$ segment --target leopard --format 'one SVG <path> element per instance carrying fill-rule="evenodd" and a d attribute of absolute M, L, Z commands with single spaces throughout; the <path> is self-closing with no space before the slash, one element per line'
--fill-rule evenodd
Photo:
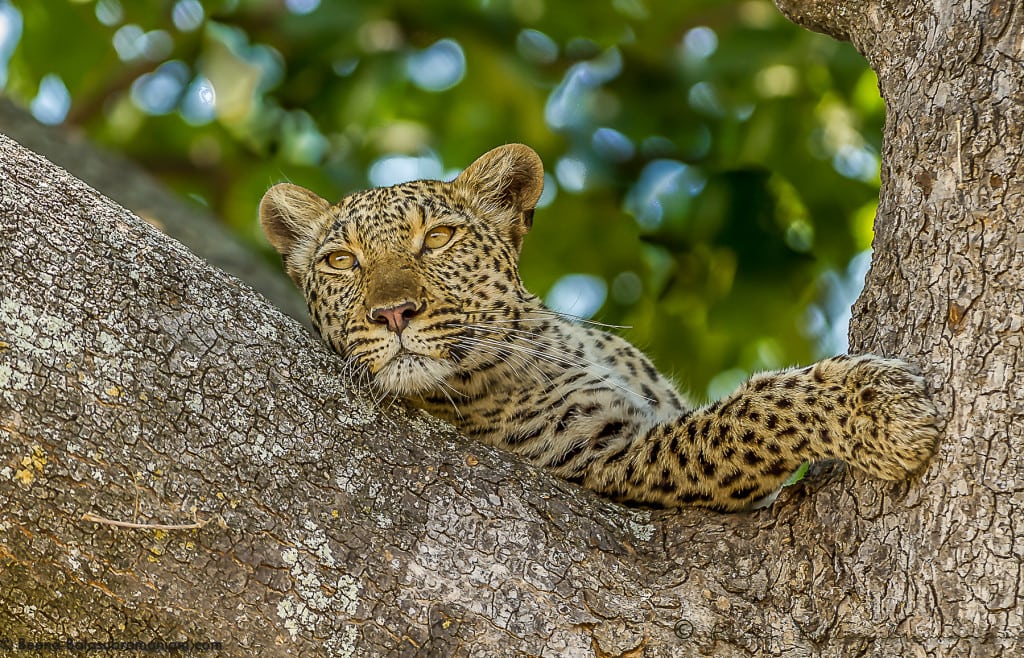
<path fill-rule="evenodd" d="M 624 504 L 656 508 L 698 506 L 728 513 L 769 506 L 788 479 L 807 462 L 840 461 L 872 477 L 893 481 L 908 480 L 924 470 L 938 446 L 939 416 L 919 369 L 902 360 L 869 354 L 834 356 L 806 366 L 755 374 L 724 398 L 707 404 L 696 404 L 653 366 L 651 359 L 616 332 L 552 310 L 522 284 L 518 260 L 544 186 L 544 168 L 538 153 L 524 144 L 505 144 L 482 155 L 450 181 L 421 180 L 356 192 L 333 204 L 310 190 L 286 181 L 270 187 L 258 205 L 262 231 L 281 257 L 284 270 L 305 296 L 313 327 L 344 362 L 344 373 L 355 382 L 446 420 L 471 439 L 503 449 L 574 484 Z"/>

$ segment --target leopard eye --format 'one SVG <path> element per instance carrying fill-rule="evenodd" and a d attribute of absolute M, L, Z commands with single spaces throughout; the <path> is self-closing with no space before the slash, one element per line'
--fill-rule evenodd
<path fill-rule="evenodd" d="M 452 238 L 454 234 L 454 228 L 447 226 L 438 226 L 428 231 L 424 239 L 424 247 L 430 249 L 437 249 L 447 244 Z"/>
<path fill-rule="evenodd" d="M 324 262 L 330 267 L 337 270 L 349 270 L 355 267 L 357 263 L 355 256 L 351 253 L 347 251 L 335 251 L 324 257 Z"/>

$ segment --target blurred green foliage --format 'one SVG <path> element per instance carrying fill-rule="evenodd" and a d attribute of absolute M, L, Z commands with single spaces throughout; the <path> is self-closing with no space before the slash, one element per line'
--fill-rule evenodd
<path fill-rule="evenodd" d="M 556 291 L 551 301 L 566 310 L 634 328 L 625 334 L 697 395 L 728 389 L 744 372 L 809 360 L 844 347 L 845 313 L 860 284 L 850 260 L 869 246 L 877 192 L 882 107 L 873 74 L 853 48 L 790 25 L 767 0 L 612 0 L 585 4 L 544 0 L 87 0 L 0 0 L 0 70 L 7 94 L 29 105 L 41 120 L 72 124 L 94 140 L 137 161 L 177 190 L 198 200 L 265 250 L 254 212 L 264 190 L 284 178 L 332 197 L 405 177 L 447 177 L 495 145 L 521 140 L 538 150 L 550 171 L 544 200 L 522 258 L 523 279 L 536 292 Z"/>

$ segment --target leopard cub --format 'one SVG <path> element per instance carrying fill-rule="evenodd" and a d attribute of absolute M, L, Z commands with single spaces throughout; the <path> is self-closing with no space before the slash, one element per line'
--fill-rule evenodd
<path fill-rule="evenodd" d="M 769 499 L 804 461 L 841 460 L 879 479 L 902 480 L 925 466 L 935 448 L 938 436 L 936 408 L 926 395 L 923 379 L 905 362 L 868 355 L 829 358 L 807 367 L 755 375 L 726 398 L 702 408 L 689 403 L 640 351 L 620 337 L 555 314 L 523 286 L 518 273 L 518 257 L 543 185 L 543 165 L 533 149 L 515 143 L 485 153 L 450 183 L 425 180 L 355 193 L 333 205 L 310 191 L 285 182 L 270 188 L 259 205 L 263 231 L 282 256 L 286 272 L 305 294 L 313 323 L 327 343 L 345 358 L 355 380 L 397 396 L 453 423 L 467 435 L 512 452 L 571 481 L 626 503 L 662 506 L 694 504 L 727 511 L 747 509 Z"/>

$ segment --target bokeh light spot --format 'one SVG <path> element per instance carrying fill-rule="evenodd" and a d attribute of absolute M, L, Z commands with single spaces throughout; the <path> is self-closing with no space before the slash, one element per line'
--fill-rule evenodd
<path fill-rule="evenodd" d="M 648 231 L 656 229 L 662 224 L 667 206 L 675 206 L 687 203 L 689 198 L 698 194 L 704 188 L 705 180 L 695 168 L 675 160 L 660 159 L 648 163 L 642 171 L 639 178 L 627 195 L 625 202 L 625 210 L 632 214 L 641 228 Z"/>
<path fill-rule="evenodd" d="M 10 4 L 0 4 L 0 88 L 6 85 L 9 62 L 20 40 L 23 26 L 21 13 Z"/>
<path fill-rule="evenodd" d="M 754 77 L 754 84 L 755 88 L 761 96 L 767 98 L 791 96 L 796 92 L 799 84 L 799 76 L 797 71 L 794 67 L 780 64 L 767 67 L 760 70 Z"/>
<path fill-rule="evenodd" d="M 596 130 L 592 137 L 592 146 L 597 153 L 604 158 L 612 161 L 621 162 L 631 159 L 637 150 L 631 140 L 624 134 L 611 128 L 604 127 Z"/>
<path fill-rule="evenodd" d="M 589 274 L 570 274 L 559 278 L 549 291 L 545 299 L 547 306 L 558 312 L 568 314 L 582 318 L 590 318 L 601 308 L 607 296 L 607 286 L 603 279 Z"/>
<path fill-rule="evenodd" d="M 858 147 L 848 144 L 839 147 L 833 158 L 833 166 L 837 172 L 845 177 L 867 182 L 872 180 L 878 175 L 879 167 L 879 159 L 872 151 L 865 146 Z"/>
<path fill-rule="evenodd" d="M 191 77 L 189 66 L 180 60 L 173 60 L 163 64 L 154 72 L 140 76 L 131 86 L 131 97 L 133 101 L 141 110 L 151 115 L 162 115 L 167 114 L 175 110 Z"/>
<path fill-rule="evenodd" d="M 585 188 L 587 175 L 587 167 L 584 161 L 575 157 L 563 157 L 556 163 L 555 172 L 560 186 L 570 192 L 580 192 Z"/>
<path fill-rule="evenodd" d="M 394 51 L 401 47 L 404 39 L 400 26 L 395 22 L 381 19 L 368 22 L 361 26 L 357 34 L 357 40 L 364 51 L 369 53 Z"/>
<path fill-rule="evenodd" d="M 337 76 L 346 77 L 354 73 L 360 61 L 358 57 L 348 57 L 336 61 L 332 63 L 332 69 Z"/>
<path fill-rule="evenodd" d="M 557 198 L 558 186 L 556 179 L 549 173 L 544 173 L 544 184 L 542 193 L 536 205 L 537 208 L 544 208 L 548 206 Z"/>
<path fill-rule="evenodd" d="M 70 109 L 71 101 L 70 93 L 60 76 L 50 73 L 41 79 L 37 94 L 30 104 L 30 111 L 35 118 L 42 123 L 49 125 L 55 125 L 62 122 Z"/>
<path fill-rule="evenodd" d="M 687 31 L 682 40 L 682 47 L 686 56 L 697 59 L 705 59 L 709 57 L 717 50 L 718 44 L 718 38 L 716 33 L 711 28 L 704 26 L 698 26 Z"/>
<path fill-rule="evenodd" d="M 692 108 L 707 115 L 718 118 L 725 116 L 724 106 L 715 88 L 708 81 L 702 81 L 693 85 L 688 92 L 688 102 Z"/>
<path fill-rule="evenodd" d="M 120 59 L 125 62 L 144 58 L 153 61 L 159 61 L 167 57 L 173 49 L 173 41 L 169 34 L 162 30 L 144 31 L 136 24 L 127 24 L 118 29 L 113 36 L 112 43 Z"/>
<path fill-rule="evenodd" d="M 184 120 L 191 125 L 199 126 L 208 123 L 216 117 L 216 96 L 212 82 L 204 76 L 196 76 L 190 85 L 181 102 L 181 113 Z"/>
<path fill-rule="evenodd" d="M 466 61 L 464 53 L 460 45 L 452 39 L 442 39 L 425 49 L 412 54 L 407 58 L 407 72 L 415 85 L 427 91 L 438 92 L 452 88 L 460 82 L 466 73 Z"/>
<path fill-rule="evenodd" d="M 519 32 L 516 39 L 517 52 L 526 60 L 539 64 L 551 64 L 558 58 L 558 46 L 554 40 L 544 33 L 534 29 L 524 29 Z"/>
<path fill-rule="evenodd" d="M 317 9 L 321 4 L 320 0 L 285 0 L 285 5 L 288 10 L 294 14 L 303 15 L 311 13 Z"/>
<path fill-rule="evenodd" d="M 178 0 L 175 4 L 172 10 L 172 20 L 175 26 L 179 31 L 186 32 L 192 31 L 198 28 L 202 25 L 204 17 L 204 10 L 202 4 L 197 0 Z"/>
<path fill-rule="evenodd" d="M 587 120 L 587 113 L 582 110 L 586 96 L 591 91 L 617 77 L 622 72 L 623 62 L 621 52 L 616 48 L 610 48 L 596 58 L 575 64 L 568 70 L 560 83 L 549 95 L 545 108 L 545 120 L 554 129 L 559 130 L 578 125 Z"/>
<path fill-rule="evenodd" d="M 443 178 L 444 168 L 439 158 L 431 154 L 425 156 L 387 155 L 376 160 L 371 166 L 369 172 L 369 180 L 374 187 L 385 187 L 411 181 L 425 179 L 439 180 Z"/>
<path fill-rule="evenodd" d="M 120 23 L 124 18 L 124 10 L 119 0 L 98 0 L 95 7 L 95 15 L 98 21 L 105 26 L 112 27 Z"/>

